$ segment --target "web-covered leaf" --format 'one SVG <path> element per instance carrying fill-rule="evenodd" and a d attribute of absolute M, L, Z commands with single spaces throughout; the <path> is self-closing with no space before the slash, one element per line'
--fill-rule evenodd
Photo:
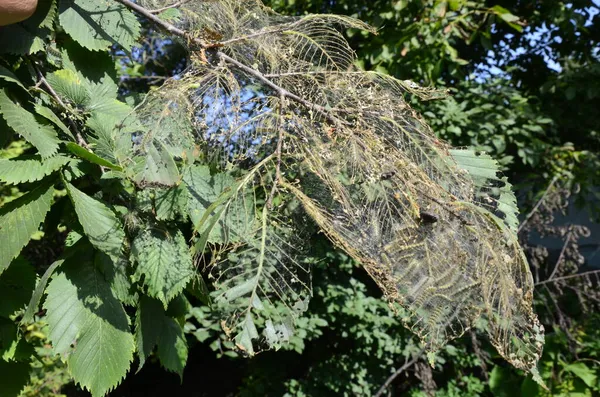
<path fill-rule="evenodd" d="M 238 348 L 251 355 L 265 347 L 278 347 L 289 340 L 294 328 L 294 319 L 306 310 L 311 291 L 309 265 L 302 260 L 304 242 L 299 235 L 297 222 L 291 214 L 282 214 L 280 210 L 287 207 L 288 202 L 280 202 L 277 209 L 269 207 L 270 185 L 259 183 L 273 177 L 272 163 L 267 159 L 243 177 L 224 190 L 221 184 L 225 181 L 218 174 L 213 178 L 206 174 L 201 179 L 198 174 L 192 189 L 197 192 L 211 193 L 221 191 L 220 196 L 204 195 L 212 202 L 195 225 L 195 229 L 199 234 L 195 251 L 202 253 L 206 244 L 212 241 L 218 244 L 212 245 L 210 268 L 216 289 L 212 295 L 214 308 L 225 316 L 222 326 L 226 334 L 234 340 Z"/>
<path fill-rule="evenodd" d="M 467 171 L 473 181 L 475 191 L 474 194 L 477 205 L 487 209 L 491 213 L 500 218 L 503 222 L 512 232 L 516 233 L 519 224 L 518 217 L 518 209 L 515 195 L 512 190 L 512 186 L 506 177 L 499 176 L 499 166 L 497 162 L 488 155 L 483 153 L 478 154 L 471 150 L 464 149 L 462 150 L 451 150 L 450 152 L 460 168 Z"/>
<path fill-rule="evenodd" d="M 515 233 L 516 208 L 509 184 L 499 176 L 496 164 L 488 157 L 468 152 L 451 152 L 451 147 L 439 140 L 405 99 L 406 93 L 430 100 L 439 93 L 377 73 L 360 71 L 353 66 L 354 55 L 335 26 L 371 29 L 351 18 L 323 15 L 289 18 L 275 14 L 257 2 L 227 0 L 215 2 L 192 1 L 181 4 L 178 25 L 196 33 L 195 45 L 202 45 L 185 76 L 162 87 L 154 96 L 177 97 L 179 117 L 187 115 L 206 159 L 220 169 L 239 168 L 251 170 L 208 206 L 203 202 L 201 219 L 195 225 L 198 253 L 202 253 L 209 240 L 217 241 L 214 231 L 226 236 L 204 259 L 209 259 L 216 286 L 215 303 L 226 313 L 233 313 L 222 327 L 248 353 L 261 333 L 268 342 L 283 340 L 289 328 L 283 326 L 274 334 L 269 315 L 294 312 L 292 302 L 300 302 L 301 268 L 294 252 L 294 232 L 285 203 L 292 199 L 276 193 L 288 192 L 301 202 L 305 211 L 335 243 L 360 262 L 390 300 L 406 307 L 405 322 L 433 352 L 449 340 L 463 334 L 480 316 L 486 319 L 488 336 L 501 355 L 518 367 L 535 373 L 543 342 L 543 331 L 532 309 L 532 278 Z M 233 210 L 255 220 L 253 229 L 238 240 L 230 238 L 226 218 Z M 197 175 L 201 200 L 209 192 L 214 172 Z M 252 211 L 241 211 L 231 205 L 252 196 Z M 162 0 L 141 1 L 157 9 L 168 4 Z M 191 178 L 184 176 L 184 183 L 192 184 Z"/>

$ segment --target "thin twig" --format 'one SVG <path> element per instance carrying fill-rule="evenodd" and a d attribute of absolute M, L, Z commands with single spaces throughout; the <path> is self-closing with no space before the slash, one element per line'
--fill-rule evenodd
<path fill-rule="evenodd" d="M 280 94 L 279 112 L 278 119 L 277 118 L 276 128 L 278 132 L 278 138 L 275 155 L 277 160 L 275 178 L 269 197 L 267 201 L 267 207 L 271 209 L 273 199 L 277 190 L 278 183 L 282 180 L 281 171 L 282 155 L 283 135 L 283 127 L 281 124 L 284 102 L 285 98 Z"/>
<path fill-rule="evenodd" d="M 51 96 L 63 109 L 69 113 L 73 112 L 64 102 L 45 78 L 44 76 L 37 66 L 34 60 L 31 60 L 30 63 L 35 71 L 38 77 L 39 84 L 45 88 Z M 83 137 L 76 124 L 71 118 L 67 116 L 66 119 L 71 126 L 75 134 L 78 143 L 81 147 L 89 148 L 89 146 Z"/>
<path fill-rule="evenodd" d="M 558 258 L 556 262 L 553 270 L 549 277 L 548 277 L 547 281 L 551 281 L 554 277 L 556 273 L 558 270 L 559 266 L 563 259 L 567 247 L 569 242 L 570 242 L 572 233 L 572 228 L 569 228 L 566 238 Z"/>
<path fill-rule="evenodd" d="M 149 13 L 154 14 L 158 14 L 169 9 L 176 8 L 190 1 L 188 0 L 182 0 L 168 6 L 165 6 L 161 8 L 152 10 L 148 10 Z"/>
<path fill-rule="evenodd" d="M 409 361 L 407 357 L 404 364 L 400 368 L 387 378 L 387 379 L 374 396 L 375 397 L 380 397 L 391 383 L 402 373 L 416 363 L 421 357 L 425 349 L 421 349 L 417 354 L 413 356 L 413 358 Z"/>
<path fill-rule="evenodd" d="M 167 22 L 162 20 L 152 13 L 152 12 L 141 6 L 128 0 L 114 0 L 119 3 L 149 19 L 153 23 L 169 33 L 173 34 L 180 37 L 190 40 L 199 46 L 204 49 L 212 47 L 205 42 L 201 38 L 192 37 L 185 31 Z"/>
<path fill-rule="evenodd" d="M 557 277 L 553 279 L 548 279 L 534 284 L 534 288 L 535 287 L 549 283 L 554 283 L 565 280 L 579 277 L 583 277 L 589 275 L 596 274 L 600 274 L 600 269 L 598 270 L 593 270 L 581 273 L 574 274 L 566 276 L 558 277 Z"/>
<path fill-rule="evenodd" d="M 527 215 L 523 221 L 519 226 L 517 232 L 520 232 L 530 219 L 535 213 L 543 202 L 545 198 L 554 184 L 556 183 L 560 176 L 559 175 L 555 175 L 544 192 L 543 194 L 533 208 Z"/>

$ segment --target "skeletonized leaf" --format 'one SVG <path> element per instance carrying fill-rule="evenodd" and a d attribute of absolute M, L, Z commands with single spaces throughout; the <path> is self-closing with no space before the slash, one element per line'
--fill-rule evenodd
<path fill-rule="evenodd" d="M 9 266 L 11 262 L 20 252 L 23 247 L 29 242 L 31 235 L 37 231 L 39 226 L 43 221 L 52 204 L 53 188 L 52 184 L 48 183 L 43 183 L 32 191 L 0 208 L 0 275 Z"/>
<path fill-rule="evenodd" d="M 120 221 L 112 210 L 105 204 L 85 194 L 67 182 L 67 189 L 72 201 L 80 223 L 90 242 L 98 249 L 106 253 L 112 258 L 120 258 L 121 252 L 125 238 L 125 233 Z"/>
<path fill-rule="evenodd" d="M 46 320 L 49 325 L 49 337 L 55 353 L 66 356 L 70 372 L 77 383 L 91 392 L 94 397 L 101 397 L 119 384 L 126 374 L 133 358 L 134 338 L 130 331 L 129 319 L 123 307 L 113 294 L 109 284 L 88 255 L 66 261 L 47 287 L 47 297 L 43 307 L 47 310 Z"/>

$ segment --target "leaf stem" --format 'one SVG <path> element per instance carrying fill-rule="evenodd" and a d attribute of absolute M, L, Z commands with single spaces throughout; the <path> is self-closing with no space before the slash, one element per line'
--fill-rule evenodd
<path fill-rule="evenodd" d="M 64 102 L 53 88 L 45 78 L 44 76 L 37 66 L 34 60 L 30 60 L 30 64 L 36 73 L 38 77 L 39 84 L 42 85 L 51 96 L 63 109 L 69 113 L 73 113 L 71 109 Z M 76 124 L 71 118 L 67 116 L 66 118 L 68 123 L 70 124 L 74 132 L 78 142 L 78 144 L 89 150 L 89 146 L 83 137 Z"/>
<path fill-rule="evenodd" d="M 190 1 L 191 0 L 182 0 L 167 6 L 152 10 L 148 10 L 149 13 L 154 14 L 158 14 L 169 9 L 176 8 Z"/>

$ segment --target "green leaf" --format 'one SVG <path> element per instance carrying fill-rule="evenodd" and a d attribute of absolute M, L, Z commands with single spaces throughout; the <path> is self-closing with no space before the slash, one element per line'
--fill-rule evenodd
<path fill-rule="evenodd" d="M 44 293 L 47 284 L 50 277 L 57 268 L 64 263 L 64 259 L 60 259 L 52 263 L 52 264 L 45 272 L 30 298 L 27 308 L 20 323 L 23 324 L 28 324 L 34 321 L 34 316 L 38 309 L 40 301 Z"/>
<path fill-rule="evenodd" d="M 142 368 L 147 358 L 152 352 L 157 345 L 158 347 L 158 356 L 163 367 L 168 370 L 177 373 L 182 377 L 185 365 L 188 355 L 188 349 L 183 330 L 180 324 L 166 314 L 163 305 L 158 301 L 149 297 L 143 296 L 140 300 L 136 318 L 136 334 L 137 346 L 140 358 L 140 369 Z"/>
<path fill-rule="evenodd" d="M 29 242 L 31 235 L 38 231 L 39 226 L 43 221 L 52 204 L 53 191 L 54 191 L 52 184 L 48 183 L 43 183 L 30 192 L 7 204 L 0 208 L 0 275 L 7 269 L 11 262 L 20 252 L 23 247 Z"/>
<path fill-rule="evenodd" d="M 102 158 L 73 142 L 67 142 L 65 145 L 70 152 L 87 161 L 116 171 L 122 171 L 122 168 Z"/>
<path fill-rule="evenodd" d="M 46 320 L 49 326 L 49 337 L 55 353 L 66 357 L 70 372 L 76 382 L 91 392 L 94 397 L 103 396 L 120 383 L 128 371 L 133 358 L 134 346 L 134 338 L 130 331 L 129 319 L 122 305 L 112 293 L 110 285 L 99 270 L 94 265 L 89 257 L 85 259 L 78 257 L 65 262 L 58 273 L 54 276 L 47 289 L 47 298 L 43 306 L 47 311 Z"/>
<path fill-rule="evenodd" d="M 0 79 L 4 80 L 5 81 L 17 84 L 17 85 L 25 90 L 27 90 L 26 88 L 20 81 L 14 73 L 8 69 L 0 65 Z"/>
<path fill-rule="evenodd" d="M 497 5 L 493 7 L 492 6 L 492 11 L 502 19 L 506 22 L 511 23 L 518 21 L 519 21 L 519 17 L 514 15 L 508 10 L 501 6 Z"/>
<path fill-rule="evenodd" d="M 107 51 L 112 44 L 119 44 L 129 52 L 138 39 L 141 28 L 136 16 L 125 7 L 119 3 L 93 0 L 62 0 L 60 4 L 60 14 L 59 19 L 62 27 L 73 39 L 83 46 L 91 50 Z"/>
<path fill-rule="evenodd" d="M 33 114 L 12 102 L 4 91 L 0 91 L 0 112 L 7 123 L 12 129 L 23 137 L 37 148 L 42 158 L 46 158 L 50 157 L 56 153 L 58 149 L 60 141 L 57 136 L 56 132 L 52 126 L 40 123 Z"/>
<path fill-rule="evenodd" d="M 30 365 L 26 362 L 7 362 L 3 360 L 0 360 L 0 382 L 2 393 L 2 397 L 17 397 L 30 380 Z"/>
<path fill-rule="evenodd" d="M 92 98 L 89 92 L 89 84 L 83 77 L 73 70 L 67 69 L 61 69 L 47 75 L 46 79 L 56 92 L 58 95 L 79 106 L 86 106 Z"/>
<path fill-rule="evenodd" d="M 77 233 L 72 231 L 67 235 L 66 246 L 67 247 L 59 259 L 52 263 L 44 273 L 37 285 L 30 299 L 23 317 L 20 322 L 21 325 L 26 325 L 33 322 L 35 313 L 38 311 L 40 301 L 45 291 L 47 283 L 54 272 L 59 267 L 68 259 L 76 255 L 79 255 L 92 249 L 88 242 Z"/>
<path fill-rule="evenodd" d="M 46 160 L 34 159 L 0 159 L 0 181 L 9 184 L 17 184 L 38 181 L 69 164 L 73 159 L 62 156 L 55 156 Z"/>
<path fill-rule="evenodd" d="M 68 128 L 52 110 L 46 107 L 39 104 L 35 104 L 35 110 L 37 114 L 45 118 L 50 121 L 60 129 L 65 135 L 75 141 L 75 138 L 71 132 Z"/>
<path fill-rule="evenodd" d="M 95 258 L 96 265 L 102 272 L 106 280 L 110 285 L 114 295 L 123 303 L 132 306 L 136 305 L 138 298 L 137 294 L 133 289 L 133 284 L 131 280 L 130 268 L 129 263 L 124 256 L 114 259 L 101 252 L 97 252 Z"/>
<path fill-rule="evenodd" d="M 16 260 L 9 268 L 0 275 L 0 290 L 2 294 L 2 299 L 0 299 L 0 316 L 7 318 L 12 315 L 17 311 L 23 308 L 28 301 L 35 286 L 36 278 L 36 274 L 34 269 L 28 262 L 21 260 Z"/>
<path fill-rule="evenodd" d="M 105 204 L 100 201 L 90 197 L 67 182 L 66 186 L 72 201 L 80 223 L 85 233 L 92 244 L 98 249 L 106 253 L 112 258 L 118 258 L 122 255 L 121 252 L 125 238 L 125 233 L 120 221 L 112 210 Z"/>
<path fill-rule="evenodd" d="M 179 230 L 162 229 L 157 227 L 152 227 L 143 231 L 133 240 L 131 254 L 137 265 L 134 277 L 136 281 L 143 279 L 144 285 L 148 286 L 148 295 L 160 299 L 166 307 L 169 301 L 179 294 L 194 275 L 194 268 L 193 261 L 184 237 Z"/>
<path fill-rule="evenodd" d="M 594 387 L 598 385 L 597 381 L 597 377 L 594 370 L 589 367 L 584 363 L 580 362 L 575 362 L 564 367 L 564 370 L 568 371 L 572 373 L 578 377 L 589 387 Z"/>

